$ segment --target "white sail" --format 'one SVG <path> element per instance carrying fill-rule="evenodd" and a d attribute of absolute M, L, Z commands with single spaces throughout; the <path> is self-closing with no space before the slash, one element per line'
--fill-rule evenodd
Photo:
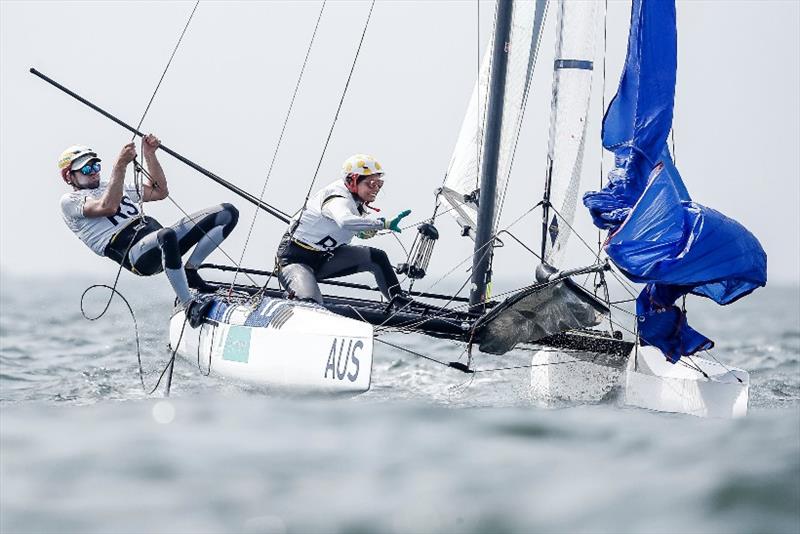
<path fill-rule="evenodd" d="M 508 63 L 506 77 L 504 105 L 497 175 L 497 198 L 502 195 L 510 173 L 513 155 L 536 58 L 547 0 L 514 1 L 510 39 L 508 46 Z M 474 200 L 465 199 L 479 189 L 483 137 L 486 124 L 486 114 L 492 53 L 491 41 L 482 60 L 478 78 L 472 94 L 451 160 L 440 197 L 463 227 L 473 231 L 477 220 L 477 206 Z M 495 223 L 500 215 L 498 209 L 495 218 Z"/>
<path fill-rule="evenodd" d="M 588 114 L 590 101 L 598 7 L 598 2 L 570 2 L 560 1 L 559 8 L 554 69 L 548 160 L 551 208 L 548 217 L 545 255 L 544 260 L 549 264 L 557 267 L 571 232 L 570 227 L 573 223 L 580 183 Z"/>

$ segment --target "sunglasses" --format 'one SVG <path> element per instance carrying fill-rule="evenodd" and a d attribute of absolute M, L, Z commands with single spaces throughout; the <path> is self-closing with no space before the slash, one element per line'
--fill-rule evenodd
<path fill-rule="evenodd" d="M 384 181 L 380 179 L 368 179 L 361 182 L 364 183 L 368 188 L 372 189 L 376 189 L 380 190 L 384 184 Z"/>
<path fill-rule="evenodd" d="M 83 175 L 91 175 L 100 172 L 101 168 L 101 164 L 98 162 L 93 162 L 95 163 L 85 165 L 78 170 L 72 172 L 79 172 Z"/>

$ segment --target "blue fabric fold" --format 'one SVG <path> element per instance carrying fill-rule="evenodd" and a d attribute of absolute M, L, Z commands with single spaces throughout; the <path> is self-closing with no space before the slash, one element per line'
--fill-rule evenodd
<path fill-rule="evenodd" d="M 610 103 L 603 124 L 603 146 L 615 154 L 615 168 L 610 174 L 607 185 L 599 191 L 586 192 L 583 200 L 597 226 L 610 232 L 605 248 L 609 257 L 631 281 L 647 284 L 637 299 L 640 341 L 644 344 L 656 346 L 674 363 L 682 356 L 713 347 L 713 341 L 688 326 L 684 311 L 673 304 L 687 293 L 707 297 L 722 305 L 729 304 L 766 284 L 766 255 L 758 240 L 741 224 L 717 211 L 694 202 L 673 162 L 666 143 L 672 122 L 677 61 L 677 38 L 674 0 L 634 0 L 626 61 L 617 94 Z"/>

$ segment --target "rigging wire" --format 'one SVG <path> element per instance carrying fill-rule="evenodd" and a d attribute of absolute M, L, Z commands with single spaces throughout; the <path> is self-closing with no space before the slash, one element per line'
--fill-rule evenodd
<path fill-rule="evenodd" d="M 607 52 L 607 35 L 608 25 L 607 21 L 608 15 L 608 0 L 604 1 L 603 34 L 602 77 L 601 88 L 601 112 L 604 112 L 606 108 L 606 94 L 605 96 L 607 75 L 606 74 Z M 600 174 L 599 187 L 601 191 L 604 186 L 604 150 L 601 134 L 600 145 Z M 599 256 L 602 250 L 602 231 L 598 227 L 597 236 L 597 255 Z M 602 124 L 601 129 L 602 132 Z"/>
<path fill-rule="evenodd" d="M 483 114 L 481 111 L 480 88 L 481 55 L 480 38 L 480 0 L 476 0 L 476 84 L 475 88 L 476 96 L 476 126 L 477 128 L 475 140 L 475 171 L 476 181 L 474 189 L 479 188 L 480 165 L 483 135 L 485 120 L 486 106 L 484 106 Z M 447 170 L 442 185 L 443 187 L 451 169 Z M 478 117 L 483 116 L 481 122 L 478 122 Z M 451 159 L 450 166 L 453 163 Z"/>
<path fill-rule="evenodd" d="M 84 318 L 91 321 L 97 320 L 105 315 L 109 308 L 114 296 L 118 295 L 123 301 L 128 309 L 134 322 L 134 328 L 139 376 L 143 390 L 147 391 L 144 381 L 140 347 L 138 324 L 135 314 L 129 302 L 117 288 L 123 264 L 119 265 L 112 287 L 105 284 L 95 284 L 88 287 L 82 294 L 80 300 L 80 309 Z M 136 131 L 140 128 L 150 108 L 184 36 L 199 4 L 199 0 L 197 0 L 182 31 L 153 93 L 140 119 Z M 109 290 L 109 297 L 102 311 L 94 317 L 90 317 L 85 313 L 84 300 L 87 293 L 96 288 L 105 288 Z M 140 174 L 144 173 L 150 180 L 150 176 L 144 168 L 134 159 L 133 163 L 134 169 L 134 183 L 139 199 L 139 207 L 140 213 L 138 218 L 133 220 L 128 224 L 134 224 L 136 220 L 143 220 L 144 216 L 143 201 L 143 185 Z M 148 394 L 152 394 L 157 389 L 166 370 L 174 364 L 174 354 L 162 372 L 155 386 Z M 126 250 L 123 259 L 127 256 L 141 228 L 137 227 L 133 237 Z M 151 186 L 158 187 L 158 183 L 151 180 Z M 131 140 L 131 142 L 135 141 L 135 133 Z"/>
<path fill-rule="evenodd" d="M 271 176 L 278 154 L 293 108 L 318 30 L 326 4 L 327 0 L 323 0 L 312 34 L 289 105 L 283 124 L 280 131 L 279 137 L 268 168 L 266 177 L 262 186 L 258 199 L 262 201 L 266 188 Z M 255 225 L 260 209 L 256 206 L 238 264 L 236 263 L 237 268 L 228 292 L 232 291 L 239 273 Z"/>
<path fill-rule="evenodd" d="M 565 361 L 522 365 L 501 367 L 478 369 L 472 369 L 468 367 L 463 368 L 459 366 L 455 366 L 450 362 L 443 361 L 421 353 L 376 337 L 375 341 L 405 352 L 417 357 L 448 368 L 456 369 L 469 374 L 498 372 L 502 371 L 533 368 L 538 367 L 546 367 L 576 363 L 580 363 L 585 361 L 577 358 Z M 580 352 L 567 349 L 547 349 L 543 348 L 538 350 L 540 352 L 547 352 L 562 353 L 566 354 Z M 463 356 L 463 352 L 458 358 L 459 359 Z"/>
<path fill-rule="evenodd" d="M 488 97 L 481 101 L 481 64 L 480 29 L 480 0 L 476 0 L 476 31 L 475 35 L 476 51 L 476 79 L 474 92 L 476 112 L 475 119 L 476 125 L 475 140 L 475 181 L 473 190 L 478 190 L 480 185 L 480 175 L 481 155 L 483 147 L 483 140 L 485 131 L 486 115 L 488 112 Z M 438 208 L 440 190 L 444 187 L 451 172 L 456 159 L 455 152 L 449 162 L 448 167 L 443 177 L 439 192 L 436 193 Z M 493 54 L 488 53 L 488 75 L 491 75 Z M 495 15 L 492 27 L 492 35 L 496 27 L 496 17 Z M 456 207 L 451 202 L 451 208 L 446 211 L 450 211 Z M 495 6 L 495 14 L 497 10 L 497 6 Z M 469 110 L 469 104 L 466 109 Z"/>
<path fill-rule="evenodd" d="M 196 228 L 202 232 L 204 236 L 209 238 L 215 246 L 215 250 L 219 250 L 232 264 L 240 268 L 239 264 L 236 261 L 222 246 L 221 241 L 217 241 L 210 237 L 208 233 L 198 225 L 196 219 L 190 214 L 174 199 L 172 194 L 166 197 L 185 217 L 194 223 Z M 243 273 L 250 281 L 254 285 L 259 285 L 256 281 L 246 273 Z M 149 173 L 143 167 L 139 170 L 146 175 L 150 179 Z"/>
<path fill-rule="evenodd" d="M 529 65 L 527 77 L 528 81 L 525 88 L 522 101 L 520 105 L 520 111 L 514 136 L 514 144 L 512 150 L 503 191 L 500 197 L 500 205 L 495 218 L 495 223 L 499 224 L 500 219 L 504 206 L 508 189 L 510 184 L 512 171 L 526 109 L 527 109 L 527 103 L 531 90 L 531 85 L 530 80 L 538 58 L 538 52 L 544 32 L 540 29 L 535 48 L 535 53 L 529 59 Z M 545 10 L 542 16 L 545 21 L 550 3 L 545 5 Z"/>
<path fill-rule="evenodd" d="M 199 4 L 200 0 L 197 0 L 193 8 L 172 52 L 140 119 L 134 131 L 139 131 L 162 83 L 174 57 L 180 45 Z M 134 183 L 139 199 L 138 203 L 140 211 L 140 216 L 144 215 L 143 203 L 144 201 L 142 191 L 143 191 L 140 172 L 142 167 L 135 157 L 133 161 L 134 171 Z M 158 190 L 159 185 L 151 180 L 151 186 Z M 133 133 L 130 142 L 134 142 L 137 133 Z"/>
<path fill-rule="evenodd" d="M 408 353 L 418 357 L 446 367 L 453 367 L 447 363 L 437 359 L 412 350 L 407 348 L 384 340 L 377 337 L 376 336 L 375 341 L 383 344 Z"/>
<path fill-rule="evenodd" d="M 370 7 L 359 42 L 343 91 L 332 122 L 318 162 L 313 177 L 306 194 L 302 207 L 297 216 L 298 221 L 305 210 L 315 183 L 318 177 L 319 172 L 341 110 L 353 75 L 370 21 L 376 0 L 371 0 Z M 293 236 L 296 224 L 291 233 Z"/>
<path fill-rule="evenodd" d="M 705 349 L 704 352 L 706 354 L 710 357 L 717 363 L 725 369 L 725 370 L 736 378 L 738 382 L 743 384 L 743 381 L 735 374 L 731 368 L 727 366 L 724 362 L 720 361 L 711 351 L 711 349 Z"/>
<path fill-rule="evenodd" d="M 139 130 L 149 110 L 160 87 L 175 55 L 179 47 L 200 2 L 200 0 L 197 0 L 181 33 L 157 84 L 143 113 L 137 125 L 136 130 Z M 135 140 L 136 134 L 134 134 L 131 140 L 132 143 Z"/>

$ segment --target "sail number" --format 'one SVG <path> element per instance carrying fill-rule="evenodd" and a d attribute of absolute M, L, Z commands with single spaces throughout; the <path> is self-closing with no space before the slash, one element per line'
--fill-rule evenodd
<path fill-rule="evenodd" d="M 329 354 L 324 374 L 324 378 L 329 378 L 329 373 L 332 380 L 338 380 L 343 381 L 346 377 L 350 382 L 355 382 L 358 376 L 360 367 L 360 363 L 357 353 L 365 346 L 361 340 L 357 340 L 342 338 L 340 339 L 334 338 Z"/>

